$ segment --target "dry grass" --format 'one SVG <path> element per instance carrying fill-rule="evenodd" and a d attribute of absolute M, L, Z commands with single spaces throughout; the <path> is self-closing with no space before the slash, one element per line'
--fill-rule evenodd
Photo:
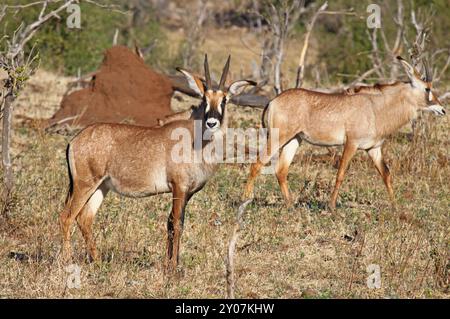
<path fill-rule="evenodd" d="M 265 175 L 258 178 L 255 190 L 256 198 L 247 210 L 236 253 L 236 297 L 241 298 L 323 298 L 346 297 L 352 298 L 449 297 L 450 163 L 449 118 L 437 119 L 426 116 L 421 126 L 426 128 L 413 143 L 408 140 L 409 127 L 387 141 L 384 150 L 393 175 L 398 202 L 395 210 L 391 207 L 382 182 L 366 155 L 361 151 L 353 160 L 340 194 L 337 214 L 332 215 L 325 210 L 336 172 L 329 158 L 316 156 L 327 153 L 325 149 L 302 145 L 290 170 L 289 184 L 296 201 L 294 208 L 288 209 L 284 206 L 275 176 Z M 23 121 L 22 115 L 36 119 L 49 117 L 56 110 L 68 79 L 40 71 L 30 82 L 17 104 L 14 122 L 13 150 L 16 187 L 12 203 L 7 207 L 7 215 L 0 216 L 0 297 L 105 297 L 216 298 L 225 296 L 225 261 L 228 241 L 234 225 L 236 213 L 249 165 L 224 165 L 202 191 L 194 196 L 188 207 L 185 229 L 182 239 L 181 270 L 174 278 L 165 278 L 163 270 L 166 236 L 166 222 L 171 204 L 170 194 L 137 200 L 110 194 L 99 211 L 94 228 L 98 247 L 104 259 L 101 264 L 87 264 L 82 237 L 77 228 L 73 230 L 74 262 L 81 267 L 81 288 L 67 289 L 66 281 L 69 274 L 59 260 L 60 242 L 58 216 L 62 208 L 68 185 L 65 161 L 65 148 L 70 137 L 45 133 L 39 126 L 39 121 Z M 231 127 L 254 127 L 258 125 L 261 111 L 230 106 Z M 235 62 L 232 72 L 239 76 L 241 65 L 249 66 L 253 57 L 243 50 L 238 36 L 226 48 L 243 59 Z M 366 269 L 371 263 L 381 266 L 381 289 L 369 289 L 366 284 L 368 274 Z M 223 50 L 207 42 L 203 45 L 215 56 L 213 70 L 219 72 Z M 175 105 L 179 110 L 193 101 L 186 100 Z M 246 41 L 254 47 L 257 43 L 252 36 L 246 36 Z M 295 68 L 295 59 L 291 58 L 287 70 Z M 296 49 L 290 46 L 288 58 Z"/>
<path fill-rule="evenodd" d="M 285 208 L 274 176 L 266 175 L 258 178 L 255 199 L 248 209 L 238 245 L 236 261 L 237 297 L 259 298 L 264 297 L 285 298 L 306 297 L 448 297 L 449 207 L 449 163 L 448 118 L 428 121 L 431 126 L 427 138 L 421 137 L 413 143 L 407 141 L 405 134 L 398 134 L 386 143 L 385 151 L 393 172 L 398 201 L 398 208 L 394 211 L 387 200 L 383 184 L 365 154 L 359 153 L 352 163 L 340 196 L 338 214 L 332 215 L 326 212 L 324 207 L 330 193 L 336 171 L 329 160 L 316 159 L 324 150 L 303 144 L 290 171 L 290 186 L 297 199 L 295 207 L 290 210 Z M 104 261 L 100 264 L 90 264 L 85 261 L 84 243 L 78 229 L 74 229 L 74 261 L 81 266 L 81 289 L 67 289 L 66 284 L 68 274 L 58 258 L 60 246 L 58 215 L 62 207 L 68 185 L 65 163 L 65 147 L 69 137 L 45 133 L 31 123 L 24 124 L 16 117 L 13 142 L 15 170 L 17 179 L 14 200 L 8 208 L 8 216 L 1 217 L 0 246 L 0 297 L 110 297 L 213 298 L 225 296 L 225 259 L 227 247 L 247 170 L 247 165 L 224 165 L 203 191 L 194 196 L 188 207 L 186 226 L 182 239 L 181 272 L 168 281 L 162 270 L 165 249 L 166 221 L 171 203 L 169 194 L 137 201 L 109 194 L 94 223 L 97 242 Z M 38 118 L 40 110 L 51 110 L 61 91 L 57 89 L 49 97 L 47 89 L 31 89 L 37 83 L 44 87 L 60 88 L 55 84 L 67 80 L 42 72 L 35 77 L 17 105 L 17 112 Z M 245 127 L 257 125 L 261 111 L 231 107 L 232 125 Z M 382 289 L 369 289 L 366 284 L 368 264 L 377 264 L 381 266 Z"/>

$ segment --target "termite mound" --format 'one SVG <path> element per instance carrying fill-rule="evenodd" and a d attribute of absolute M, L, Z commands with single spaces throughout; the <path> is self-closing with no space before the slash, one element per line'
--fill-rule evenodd
<path fill-rule="evenodd" d="M 60 108 L 48 122 L 48 126 L 67 125 L 78 127 L 84 127 L 90 124 L 102 122 L 113 123 L 130 123 L 147 126 L 157 125 L 157 119 L 162 118 L 172 113 L 170 106 L 173 90 L 171 82 L 167 76 L 157 73 L 148 67 L 140 57 L 125 46 L 114 46 L 106 51 L 100 68 L 92 77 L 87 87 L 69 94 L 62 99 Z"/>

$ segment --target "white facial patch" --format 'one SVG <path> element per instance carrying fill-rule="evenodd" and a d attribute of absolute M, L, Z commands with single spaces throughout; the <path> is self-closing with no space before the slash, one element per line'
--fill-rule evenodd
<path fill-rule="evenodd" d="M 433 98 L 432 93 L 430 89 L 428 92 L 428 101 L 431 102 L 432 102 L 432 96 Z"/>
<path fill-rule="evenodd" d="M 432 112 L 437 115 L 440 116 L 446 115 L 445 114 L 445 110 L 442 106 L 435 104 L 426 108 L 426 110 Z"/>
<path fill-rule="evenodd" d="M 206 123 L 207 129 L 211 130 L 215 130 L 219 128 L 220 126 L 220 121 L 218 119 L 212 118 L 208 118 L 206 121 Z"/>
<path fill-rule="evenodd" d="M 206 103 L 205 112 L 206 113 L 208 113 L 209 112 L 211 107 L 210 104 L 210 100 L 208 95 L 212 95 L 213 91 L 213 90 L 210 89 L 205 92 L 209 94 L 207 94 L 205 94 Z"/>
<path fill-rule="evenodd" d="M 223 101 L 227 98 L 224 97 L 219 104 L 217 108 L 219 113 L 222 114 L 223 110 L 222 109 L 222 105 Z"/>

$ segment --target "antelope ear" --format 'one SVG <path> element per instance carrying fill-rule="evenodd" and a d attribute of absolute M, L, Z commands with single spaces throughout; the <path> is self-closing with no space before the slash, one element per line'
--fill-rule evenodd
<path fill-rule="evenodd" d="M 193 90 L 197 94 L 200 96 L 204 96 L 205 88 L 202 81 L 197 77 L 193 75 L 189 72 L 185 70 L 180 68 L 176 68 L 176 70 L 182 73 L 186 78 L 188 82 L 189 88 Z"/>
<path fill-rule="evenodd" d="M 413 87 L 420 87 L 421 85 L 421 77 L 419 73 L 416 69 L 400 56 L 397 56 L 397 61 L 398 59 L 401 63 L 410 80 Z"/>
<path fill-rule="evenodd" d="M 245 80 L 241 80 L 234 82 L 229 86 L 228 90 L 228 94 L 231 95 L 236 95 L 240 94 L 245 87 L 249 85 L 255 86 L 257 83 L 253 81 Z"/>

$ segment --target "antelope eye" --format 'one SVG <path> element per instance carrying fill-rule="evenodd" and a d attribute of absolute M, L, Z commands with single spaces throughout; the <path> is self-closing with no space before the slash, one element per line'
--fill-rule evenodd
<path fill-rule="evenodd" d="M 430 88 L 425 88 L 425 91 L 428 93 L 430 93 L 431 89 L 430 91 Z"/>

